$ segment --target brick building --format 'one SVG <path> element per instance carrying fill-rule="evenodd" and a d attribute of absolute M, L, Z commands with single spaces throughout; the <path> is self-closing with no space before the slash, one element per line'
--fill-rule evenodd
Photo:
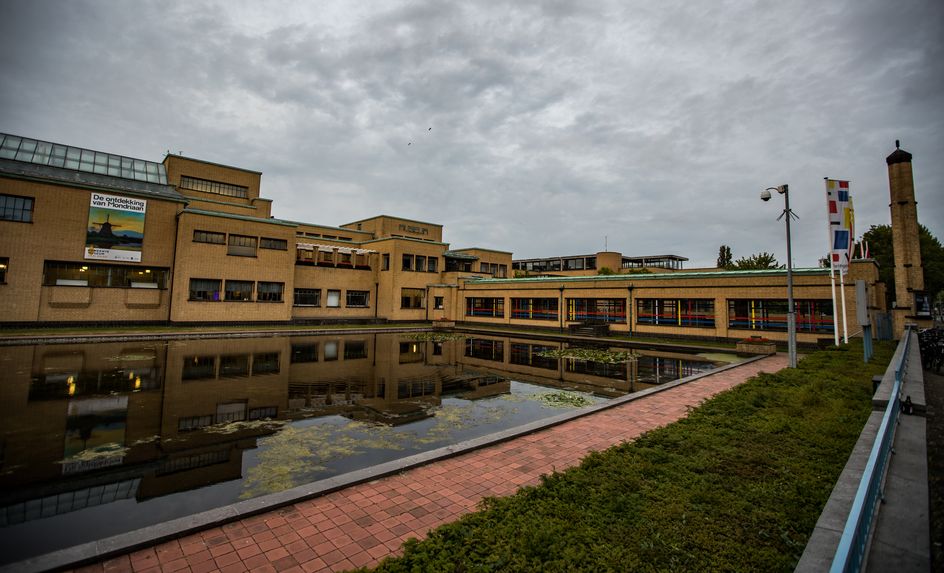
<path fill-rule="evenodd" d="M 171 154 L 159 163 L 0 133 L 0 325 L 124 322 L 143 323 L 297 323 L 313 321 L 425 321 L 443 319 L 472 323 L 532 326 L 561 329 L 587 321 L 607 324 L 614 331 L 740 339 L 757 333 L 775 339 L 786 339 L 786 273 L 782 270 L 753 271 L 681 270 L 682 256 L 626 257 L 619 253 L 513 261 L 511 252 L 479 248 L 452 249 L 443 239 L 443 225 L 384 215 L 334 226 L 272 218 L 270 200 L 262 197 L 260 173 Z M 795 293 L 799 342 L 812 342 L 832 335 L 835 321 L 827 269 L 795 269 Z M 848 322 L 854 324 L 856 306 L 854 280 L 863 279 L 870 285 L 868 307 L 883 312 L 884 296 L 874 261 L 855 261 L 847 284 Z M 617 274 L 597 274 L 603 265 Z"/>

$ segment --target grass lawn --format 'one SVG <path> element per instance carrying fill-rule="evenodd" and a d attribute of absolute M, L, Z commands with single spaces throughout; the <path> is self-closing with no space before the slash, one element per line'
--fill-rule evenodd
<path fill-rule="evenodd" d="M 884 371 L 894 351 L 894 343 L 878 343 L 872 363 L 863 364 L 860 342 L 844 348 L 816 352 L 803 359 L 797 369 L 759 376 L 704 403 L 684 419 L 629 442 L 589 456 L 578 467 L 543 477 L 539 486 L 524 488 L 511 497 L 486 499 L 479 511 L 433 531 L 425 541 L 408 541 L 403 557 L 385 560 L 375 570 L 385 572 L 426 571 L 792 571 L 871 409 L 871 377 Z"/>

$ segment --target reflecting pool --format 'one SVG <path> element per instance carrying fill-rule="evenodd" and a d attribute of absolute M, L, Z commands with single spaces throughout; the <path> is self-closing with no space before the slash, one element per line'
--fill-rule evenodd
<path fill-rule="evenodd" d="M 582 359 L 547 357 L 546 353 L 567 347 L 559 342 L 492 336 L 444 336 L 385 333 L 336 336 L 276 337 L 0 347 L 0 563 L 6 563 L 270 493 L 539 420 L 714 368 L 729 357 L 642 351 L 637 361 L 615 364 Z"/>

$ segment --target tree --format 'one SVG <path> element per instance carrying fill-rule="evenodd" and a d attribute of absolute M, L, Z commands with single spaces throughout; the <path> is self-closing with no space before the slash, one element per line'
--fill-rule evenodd
<path fill-rule="evenodd" d="M 879 279 L 885 283 L 890 302 L 896 300 L 894 273 L 895 266 L 892 236 L 892 230 L 890 225 L 872 225 L 868 231 L 863 235 L 863 241 L 867 242 L 870 257 L 876 260 L 879 266 Z M 925 289 L 929 296 L 930 300 L 934 300 L 944 291 L 944 247 L 936 237 L 923 225 L 919 225 L 919 246 L 924 272 Z"/>
<path fill-rule="evenodd" d="M 731 248 L 729 246 L 722 244 L 720 247 L 717 261 L 716 266 L 721 269 L 731 269 L 733 265 Z"/>
<path fill-rule="evenodd" d="M 746 270 L 775 269 L 782 268 L 782 265 L 779 265 L 774 255 L 767 252 L 762 252 L 746 258 L 740 258 L 733 264 L 733 268 L 737 270 Z"/>

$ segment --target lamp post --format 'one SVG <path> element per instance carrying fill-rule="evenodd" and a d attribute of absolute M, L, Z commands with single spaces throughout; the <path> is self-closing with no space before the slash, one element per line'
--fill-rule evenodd
<path fill-rule="evenodd" d="M 787 290 L 788 300 L 787 319 L 788 341 L 788 359 L 790 368 L 797 368 L 795 308 L 793 294 L 792 257 L 790 221 L 795 216 L 790 209 L 789 200 L 788 185 L 784 184 L 776 187 L 769 187 L 761 193 L 761 199 L 766 202 L 770 200 L 771 196 L 770 191 L 775 191 L 784 196 L 785 206 L 784 211 L 778 219 L 785 218 L 787 251 Z"/>

